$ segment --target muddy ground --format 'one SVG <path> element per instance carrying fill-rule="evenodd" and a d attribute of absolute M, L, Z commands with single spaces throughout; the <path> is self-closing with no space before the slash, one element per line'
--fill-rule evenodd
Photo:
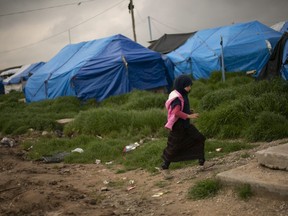
<path fill-rule="evenodd" d="M 115 165 L 97 164 L 73 164 L 33 162 L 25 159 L 26 152 L 18 146 L 9 147 L 0 145 L 0 215 L 25 215 L 34 216 L 84 215 L 95 216 L 130 215 L 146 216 L 151 215 L 169 215 L 173 216 L 182 215 L 207 216 L 288 216 L 288 201 L 265 195 L 256 194 L 246 201 L 242 200 L 238 197 L 234 187 L 224 186 L 215 197 L 195 201 L 187 198 L 188 189 L 200 180 L 213 177 L 220 172 L 255 161 L 254 153 L 259 150 L 288 141 L 284 140 L 262 144 L 254 149 L 236 152 L 230 154 L 224 157 L 213 160 L 217 165 L 207 171 L 197 173 L 195 166 L 171 171 L 175 178 L 165 181 L 160 173 L 149 173 L 141 169 L 118 174 L 117 170 L 122 168 Z M 250 155 L 247 159 L 240 156 L 246 153 Z M 248 173 L 254 170 L 247 170 Z"/>

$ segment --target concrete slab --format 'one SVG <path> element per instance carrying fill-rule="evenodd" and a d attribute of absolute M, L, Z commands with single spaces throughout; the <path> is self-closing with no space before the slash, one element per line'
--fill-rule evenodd
<path fill-rule="evenodd" d="M 283 198 L 288 199 L 288 172 L 281 170 L 272 170 L 268 168 L 262 166 L 258 164 L 256 160 L 255 161 L 243 166 L 217 174 L 216 177 L 221 181 L 229 185 L 234 185 L 249 184 L 254 192 L 263 192 Z"/>
<path fill-rule="evenodd" d="M 274 169 L 288 170 L 288 143 L 286 144 L 280 145 L 268 148 L 267 149 L 256 152 L 256 157 L 259 163 L 267 167 Z"/>

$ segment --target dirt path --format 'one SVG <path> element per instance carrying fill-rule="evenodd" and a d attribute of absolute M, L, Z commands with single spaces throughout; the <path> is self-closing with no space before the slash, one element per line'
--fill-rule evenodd
<path fill-rule="evenodd" d="M 136 170 L 116 175 L 117 167 L 98 164 L 81 165 L 77 164 L 45 164 L 23 160 L 23 153 L 16 147 L 12 148 L 0 147 L 0 215 L 43 215 L 47 216 L 70 215 L 110 216 L 115 215 L 161 215 L 226 216 L 263 216 L 283 216 L 288 214 L 288 201 L 275 199 L 270 197 L 255 195 L 247 201 L 239 200 L 233 188 L 224 187 L 217 196 L 208 199 L 195 201 L 187 199 L 187 190 L 198 180 L 209 178 L 222 171 L 245 164 L 254 159 L 253 154 L 258 150 L 282 143 L 284 140 L 264 144 L 252 150 L 236 152 L 214 161 L 217 165 L 209 171 L 195 173 L 195 167 L 173 170 L 174 180 L 164 180 L 161 175 L 148 173 L 143 170 Z M 248 158 L 240 157 L 245 152 L 252 156 Z"/>

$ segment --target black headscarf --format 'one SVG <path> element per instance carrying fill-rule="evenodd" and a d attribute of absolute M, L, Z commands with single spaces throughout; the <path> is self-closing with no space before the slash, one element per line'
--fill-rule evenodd
<path fill-rule="evenodd" d="M 183 112 L 187 114 L 191 114 L 189 101 L 188 97 L 188 93 L 184 88 L 192 85 L 192 79 L 187 75 L 181 75 L 175 79 L 174 84 L 174 89 L 178 91 L 182 96 L 184 100 L 184 103 Z M 171 103 L 172 109 L 177 105 L 180 105 L 181 107 L 181 103 L 179 99 L 176 99 Z M 185 127 L 189 127 L 189 119 L 184 120 L 180 119 L 179 120 L 184 126 Z"/>
<path fill-rule="evenodd" d="M 174 89 L 177 90 L 184 98 L 184 95 L 187 95 L 188 93 L 184 88 L 192 85 L 192 79 L 187 75 L 181 75 L 175 79 L 174 84 Z"/>

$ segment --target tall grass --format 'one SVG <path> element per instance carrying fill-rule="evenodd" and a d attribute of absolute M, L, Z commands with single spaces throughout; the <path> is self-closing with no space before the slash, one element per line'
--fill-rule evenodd
<path fill-rule="evenodd" d="M 135 90 L 129 94 L 127 94 L 116 96 L 111 97 L 105 100 L 101 103 L 101 107 L 110 108 L 115 108 L 123 110 L 143 110 L 155 108 L 160 108 L 161 110 L 164 106 L 165 102 L 167 98 L 167 95 L 162 93 L 156 94 L 152 92 Z"/>
<path fill-rule="evenodd" d="M 62 126 L 56 123 L 56 119 L 67 118 L 73 118 L 79 111 L 88 109 L 94 106 L 92 105 L 84 105 L 75 97 L 60 97 L 54 100 L 47 100 L 28 104 L 18 100 L 25 96 L 21 93 L 17 92 L 13 92 L 7 95 L 1 95 L 0 98 L 0 123 L 0 132 L 4 134 L 12 134 L 17 135 L 26 133 L 30 128 L 41 131 L 46 130 L 50 131 L 57 130 L 62 130 Z"/>
<path fill-rule="evenodd" d="M 264 111 L 257 115 L 255 122 L 245 129 L 244 130 L 243 135 L 247 140 L 252 141 L 256 141 L 261 140 L 266 141 L 270 141 L 283 138 L 288 137 L 288 120 L 285 116 L 272 112 Z"/>
<path fill-rule="evenodd" d="M 98 108 L 81 112 L 76 116 L 74 121 L 66 126 L 64 129 L 64 133 L 68 135 L 77 134 L 98 135 L 102 136 L 121 135 L 132 136 L 136 134 L 143 136 L 147 136 L 158 132 L 159 129 L 162 128 L 166 119 L 166 116 L 163 110 L 157 109 L 153 109 L 141 111 L 132 110 L 128 111 L 125 110 L 119 111 L 116 109 Z"/>
<path fill-rule="evenodd" d="M 220 138 L 222 139 L 241 138 L 245 138 L 250 141 L 264 141 L 278 139 L 288 136 L 284 127 L 286 126 L 288 105 L 288 85 L 286 81 L 275 79 L 277 80 L 269 81 L 250 82 L 241 85 L 223 89 L 219 89 L 213 92 L 206 94 L 202 99 L 199 107 L 203 112 L 200 119 L 197 120 L 197 124 L 202 132 L 208 137 Z M 263 119 L 263 111 L 265 111 L 268 119 L 272 119 L 269 124 L 272 128 L 268 128 L 267 123 Z M 268 113 L 274 113 L 274 115 Z"/>

